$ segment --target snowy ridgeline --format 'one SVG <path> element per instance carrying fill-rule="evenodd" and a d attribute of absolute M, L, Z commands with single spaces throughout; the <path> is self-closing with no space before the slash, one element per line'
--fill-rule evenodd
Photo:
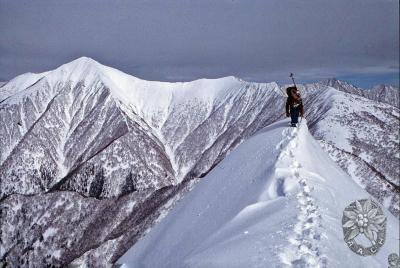
<path fill-rule="evenodd" d="M 387 224 L 386 243 L 375 256 L 362 257 L 352 252 L 343 240 L 342 221 L 343 210 L 353 201 L 371 197 L 337 166 L 321 149 L 318 142 L 309 134 L 305 119 L 299 128 L 288 128 L 288 120 L 282 120 L 264 129 L 243 143 L 196 185 L 193 190 L 185 195 L 165 218 L 140 240 L 117 262 L 126 267 L 283 267 L 289 266 L 310 267 L 386 267 L 388 254 L 399 252 L 398 232 L 399 226 L 397 219 L 386 210 Z"/>
<path fill-rule="evenodd" d="M 282 116 L 282 93 L 276 83 L 250 83 L 231 77 L 216 79 L 203 79 L 182 83 L 172 83 L 142 80 L 101 64 L 91 59 L 83 57 L 51 71 L 39 74 L 27 74 L 16 77 L 0 89 L 0 150 L 1 180 L 0 198 L 14 193 L 35 194 L 57 189 L 70 190 L 94 197 L 114 197 L 125 193 L 126 181 L 134 181 L 136 189 L 160 188 L 181 182 L 186 176 L 196 177 L 206 172 L 225 155 L 230 148 L 262 127 Z M 20 163 L 25 163 L 26 167 L 22 171 Z M 91 192 L 90 188 L 100 188 Z"/>
<path fill-rule="evenodd" d="M 285 92 L 275 83 L 253 83 L 230 77 L 172 83 L 142 80 L 84 57 L 45 73 L 20 75 L 0 87 L 0 205 L 4 222 L 1 226 L 0 259 L 6 260 L 10 266 L 25 267 L 36 264 L 63 266 L 70 264 L 91 267 L 110 267 L 154 224 L 197 179 L 204 176 L 216 166 L 212 173 L 224 178 L 217 188 L 226 193 L 236 193 L 223 201 L 214 201 L 214 208 L 229 206 L 228 211 L 214 217 L 217 221 L 208 229 L 215 239 L 195 249 L 184 243 L 179 260 L 195 260 L 194 254 L 206 254 L 206 247 L 221 240 L 217 230 L 230 239 L 232 230 L 239 228 L 234 224 L 226 230 L 221 226 L 237 218 L 242 227 L 247 224 L 247 213 L 263 222 L 270 213 L 278 218 L 268 218 L 270 229 L 284 227 L 280 234 L 262 230 L 264 242 L 253 247 L 282 253 L 275 256 L 278 263 L 329 263 L 335 266 L 334 258 L 327 253 L 342 242 L 341 236 L 337 236 L 339 242 L 324 250 L 322 231 L 317 228 L 324 219 L 306 211 L 318 209 L 318 196 L 309 196 L 309 182 L 319 182 L 314 178 L 285 179 L 286 161 L 275 163 L 275 159 L 282 151 L 273 149 L 283 139 L 283 147 L 299 133 L 270 134 L 266 132 L 251 138 L 247 144 L 263 139 L 257 146 L 258 155 L 235 153 L 237 161 L 224 168 L 227 164 L 217 165 L 243 141 L 284 116 Z M 387 97 L 370 100 L 346 87 L 334 88 L 321 83 L 300 85 L 306 106 L 306 116 L 311 133 L 329 154 L 355 181 L 395 215 L 399 214 L 398 182 L 399 108 L 381 102 Z M 293 229 L 296 233 L 311 232 L 309 241 L 300 237 L 287 240 Z M 297 246 L 305 253 L 311 242 L 317 247 L 310 250 L 308 258 L 298 259 Z M 307 172 L 316 166 L 307 167 L 301 160 L 294 168 Z M 253 171 L 256 156 L 265 160 Z M 279 211 L 283 206 L 288 217 L 284 221 Z M 302 207 L 288 206 L 297 202 L 308 203 Z M 199 186 L 211 181 L 209 174 Z M 274 169 L 280 177 L 271 180 Z M 274 240 L 281 237 L 282 247 Z M 249 182 L 249 191 L 241 189 Z M 234 241 L 252 236 L 238 236 Z M 284 131 L 275 125 L 273 131 Z M 307 144 L 313 142 L 307 133 Z M 251 235 L 250 229 L 243 233 Z M 205 189 L 201 188 L 188 196 Z M 341 213 L 334 211 L 336 218 Z"/>
<path fill-rule="evenodd" d="M 329 79 L 321 82 L 321 84 L 332 87 L 344 92 L 361 96 L 372 100 L 390 104 L 396 107 L 400 107 L 400 103 L 399 99 L 400 97 L 399 93 L 399 89 L 389 85 L 379 85 L 375 86 L 371 89 L 365 89 L 359 88 L 348 83 L 334 78 L 333 79 Z"/>
<path fill-rule="evenodd" d="M 48 265 L 65 266 L 71 263 L 83 263 L 90 267 L 108 267 L 118 259 L 141 235 L 166 208 L 171 201 L 182 193 L 190 180 L 203 176 L 219 162 L 235 147 L 258 130 L 282 117 L 283 95 L 276 83 L 250 83 L 231 77 L 216 79 L 203 79 L 182 83 L 171 83 L 142 80 L 101 64 L 89 58 L 81 58 L 46 73 L 20 75 L 0 88 L 0 200 L 0 207 L 5 224 L 1 225 L 0 259 L 4 259 L 10 266 Z M 52 235 L 43 235 L 47 229 L 58 231 Z"/>

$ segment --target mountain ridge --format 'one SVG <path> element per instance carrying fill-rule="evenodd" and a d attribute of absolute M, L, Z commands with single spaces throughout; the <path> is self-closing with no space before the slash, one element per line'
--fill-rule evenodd
<path fill-rule="evenodd" d="M 7 218 L 7 224 L 1 227 L 0 257 L 17 266 L 23 266 L 27 262 L 65 265 L 78 260 L 90 266 L 103 267 L 115 262 L 157 219 L 166 213 L 183 193 L 190 189 L 192 183 L 205 176 L 240 144 L 261 129 L 284 117 L 285 91 L 275 83 L 254 83 L 231 77 L 216 79 L 203 79 L 181 83 L 144 81 L 86 58 L 81 58 L 74 62 L 63 65 L 53 71 L 23 81 L 24 76 L 0 88 L 0 172 L 1 196 L 0 207 Z M 372 156 L 380 156 L 380 151 L 370 145 L 377 144 L 390 149 L 396 144 L 396 135 L 384 140 L 365 137 L 339 135 L 344 126 L 349 126 L 344 133 L 356 133 L 360 126 L 350 123 L 361 118 L 365 121 L 370 113 L 380 115 L 368 123 L 373 131 L 381 129 L 383 123 L 387 129 L 394 127 L 398 113 L 398 108 L 366 99 L 356 95 L 343 93 L 333 88 L 319 84 L 299 85 L 303 93 L 310 130 L 316 138 L 325 140 L 339 149 L 343 139 L 362 157 L 370 148 L 374 149 Z M 390 191 L 381 191 L 383 185 L 376 179 L 372 182 L 360 183 L 381 202 L 391 197 Z M 385 174 L 392 162 L 383 163 L 370 158 L 368 163 Z M 325 135 L 329 130 L 328 120 L 334 121 L 339 131 L 333 135 Z M 355 180 L 366 174 L 374 174 L 362 166 L 357 174 L 350 173 Z M 357 163 L 342 157 L 335 159 L 345 171 L 348 163 Z M 349 122 L 344 115 L 351 107 L 353 111 Z M 95 226 L 103 233 L 95 235 L 90 226 Z M 70 218 L 77 229 L 67 228 Z M 53 228 L 60 230 L 52 236 L 47 235 Z M 46 212 L 49 216 L 40 221 L 40 215 Z M 360 103 L 361 108 L 353 109 L 354 103 Z M 72 198 L 84 208 L 73 205 Z M 332 158 L 337 154 L 332 152 L 325 148 Z M 23 235 L 12 230 L 25 230 Z M 112 207 L 116 201 L 119 207 Z"/>
<path fill-rule="evenodd" d="M 197 183 L 192 191 L 186 194 L 164 219 L 163 219 L 117 261 L 125 268 L 132 267 L 266 267 L 295 266 L 310 267 L 381 266 L 387 264 L 387 256 L 392 252 L 398 251 L 399 246 L 394 236 L 388 235 L 396 232 L 399 224 L 396 218 L 386 211 L 387 219 L 387 238 L 385 244 L 378 253 L 368 258 L 362 258 L 351 252 L 346 243 L 342 238 L 342 221 L 343 209 L 356 199 L 368 198 L 368 194 L 338 167 L 326 154 L 308 132 L 305 118 L 298 128 L 288 128 L 289 119 L 285 119 L 274 123 L 261 130 L 240 145 L 202 180 Z"/>
<path fill-rule="evenodd" d="M 113 69 L 97 70 L 102 66 L 83 58 L 71 64 L 64 65 L 36 81 L 27 89 L 21 88 L 14 95 L 3 97 L 10 92 L 8 85 L 0 89 L 0 95 L 3 100 L 0 106 L 0 184 L 1 206 L 7 214 L 7 223 L 17 222 L 18 229 L 30 229 L 45 207 L 50 217 L 43 221 L 44 226 L 60 230 L 55 236 L 43 241 L 37 240 L 47 231 L 43 229 L 19 237 L 20 233 L 10 232 L 14 225 L 2 225 L 3 239 L 1 257 L 16 266 L 23 266 L 29 259 L 33 263 L 67 264 L 85 254 L 88 262 L 96 261 L 92 256 L 104 246 L 111 243 L 103 263 L 113 262 L 130 241 L 134 241 L 145 231 L 172 200 L 184 192 L 191 180 L 204 176 L 234 148 L 260 128 L 271 123 L 282 115 L 273 113 L 283 105 L 282 94 L 276 84 L 251 84 L 232 78 L 213 80 L 200 80 L 190 83 L 163 83 L 142 81 Z M 47 257 L 45 251 L 51 251 L 54 246 L 60 247 L 65 240 L 76 249 L 65 247 L 58 255 Z M 114 231 L 108 226 L 122 226 L 118 232 L 120 236 L 110 242 L 106 237 Z M 104 233 L 96 237 L 92 236 L 93 230 L 87 229 L 96 222 Z M 83 211 L 66 200 L 72 196 L 83 205 Z M 118 208 L 106 212 L 101 208 L 112 206 L 116 199 L 121 200 Z M 72 230 L 64 226 L 71 217 L 79 228 Z M 127 220 L 132 211 L 138 212 L 132 220 Z M 70 209 L 60 215 L 59 206 Z M 128 211 L 123 211 L 126 204 L 133 208 Z M 107 219 L 99 223 L 99 214 Z M 21 216 L 29 220 L 21 222 Z M 79 219 L 82 214 L 86 215 L 84 219 Z M 32 251 L 35 257 L 31 260 Z"/>
<path fill-rule="evenodd" d="M 345 81 L 339 80 L 335 78 L 324 80 L 318 83 L 323 85 L 332 87 L 346 93 L 355 94 L 368 99 L 381 102 L 386 103 L 398 108 L 400 107 L 399 94 L 399 88 L 389 85 L 382 85 L 384 84 L 374 86 L 370 89 L 364 89 L 353 85 Z"/>

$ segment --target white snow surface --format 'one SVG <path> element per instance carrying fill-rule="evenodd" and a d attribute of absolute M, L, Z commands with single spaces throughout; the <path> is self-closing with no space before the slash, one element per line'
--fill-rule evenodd
<path fill-rule="evenodd" d="M 48 73 L 49 72 L 44 72 L 46 73 L 37 73 L 39 74 L 31 73 L 27 73 L 20 75 L 5 83 L 0 86 L 0 102 L 17 93 L 25 90 L 34 84 Z"/>
<path fill-rule="evenodd" d="M 386 242 L 375 256 L 362 257 L 352 252 L 344 242 L 341 222 L 344 208 L 357 199 L 373 198 L 358 185 L 333 162 L 307 130 L 306 120 L 302 121 L 299 128 L 289 128 L 286 119 L 268 126 L 237 147 L 216 167 L 196 184 L 193 190 L 187 193 L 170 212 L 127 252 L 118 262 L 125 267 L 230 267 L 386 267 L 388 254 L 399 251 L 398 231 L 399 227 L 398 220 L 384 208 L 387 219 Z"/>
<path fill-rule="evenodd" d="M 186 82 L 171 82 L 149 81 L 141 79 L 125 73 L 114 68 L 103 65 L 93 59 L 86 57 L 82 57 L 61 66 L 54 70 L 37 74 L 31 73 L 24 74 L 15 78 L 0 88 L 0 101 L 5 99 L 11 96 L 17 102 L 28 94 L 33 94 L 25 90 L 31 85 L 35 83 L 42 78 L 53 88 L 59 83 L 71 83 L 71 87 L 82 81 L 86 84 L 91 84 L 100 82 L 105 84 L 110 90 L 114 98 L 123 104 L 132 109 L 147 122 L 151 124 L 155 116 L 162 118 L 157 120 L 163 122 L 168 116 L 169 109 L 178 105 L 184 105 L 187 101 L 197 102 L 210 107 L 223 103 L 226 99 L 235 95 L 246 85 L 253 84 L 232 76 L 213 79 L 202 79 Z M 270 83 L 257 83 L 260 87 L 269 88 L 280 92 L 279 87 L 274 81 Z M 154 128 L 160 128 L 162 125 L 155 125 Z M 17 92 L 16 89 L 22 89 Z"/>

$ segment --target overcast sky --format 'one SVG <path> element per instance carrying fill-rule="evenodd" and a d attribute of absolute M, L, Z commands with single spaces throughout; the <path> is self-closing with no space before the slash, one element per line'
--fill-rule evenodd
<path fill-rule="evenodd" d="M 289 82 L 287 73 L 292 72 L 302 81 L 309 81 L 332 77 L 342 77 L 361 86 L 383 83 L 398 84 L 399 56 L 399 2 L 390 0 L 292 0 L 265 0 L 261 1 L 245 0 L 210 0 L 110 1 L 68 1 L 42 0 L 38 1 L 0 0 L 0 80 L 8 80 L 17 75 L 26 72 L 39 72 L 51 69 L 81 56 L 87 56 L 128 73 L 148 80 L 185 81 L 203 77 L 211 78 L 234 75 L 250 81 L 270 81 Z"/>

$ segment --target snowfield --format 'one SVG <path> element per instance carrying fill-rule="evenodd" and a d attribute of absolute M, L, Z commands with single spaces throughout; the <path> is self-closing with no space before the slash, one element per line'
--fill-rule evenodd
<path fill-rule="evenodd" d="M 341 221 L 344 208 L 357 199 L 373 198 L 358 185 L 333 162 L 309 133 L 306 120 L 302 121 L 299 128 L 288 128 L 288 120 L 281 120 L 265 128 L 240 145 L 207 175 L 196 184 L 193 190 L 186 194 L 163 220 L 154 227 L 141 239 L 117 262 L 127 267 L 292 267 L 386 267 L 388 254 L 400 252 L 398 237 L 399 221 L 384 208 L 384 213 L 387 218 L 386 242 L 375 256 L 362 257 L 352 252 L 344 241 Z"/>

